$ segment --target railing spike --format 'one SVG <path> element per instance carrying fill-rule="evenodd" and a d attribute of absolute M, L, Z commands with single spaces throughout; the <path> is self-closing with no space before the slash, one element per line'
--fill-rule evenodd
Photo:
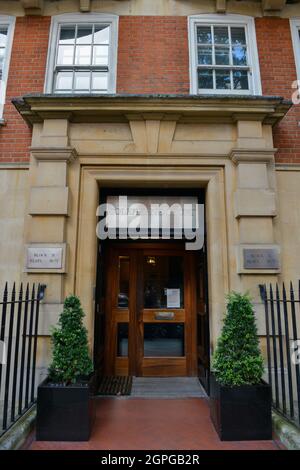
<path fill-rule="evenodd" d="M 279 287 L 277 282 L 276 284 L 276 288 L 275 286 L 276 294 L 276 299 L 279 300 L 280 296 L 279 291 Z"/>
<path fill-rule="evenodd" d="M 7 302 L 8 294 L 8 283 L 6 282 L 3 294 L 3 299 L 2 303 L 5 304 L 3 303 Z"/>
<path fill-rule="evenodd" d="M 285 301 L 286 299 L 286 289 L 285 284 L 283 281 L 282 287 L 283 297 Z"/>
<path fill-rule="evenodd" d="M 294 301 L 294 290 L 292 280 L 290 283 L 290 297 L 291 295 L 290 299 L 293 303 Z"/>

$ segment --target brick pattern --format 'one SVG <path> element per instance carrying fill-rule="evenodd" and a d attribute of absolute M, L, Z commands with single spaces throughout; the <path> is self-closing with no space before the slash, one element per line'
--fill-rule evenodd
<path fill-rule="evenodd" d="M 291 99 L 293 91 L 292 82 L 297 79 L 289 20 L 277 18 L 258 18 L 255 20 L 256 26 L 256 30 L 263 94 L 282 96 L 287 99 Z M 300 122 L 300 105 L 292 107 L 285 118 L 275 127 L 273 132 L 274 138 L 274 147 L 279 149 L 276 155 L 276 163 L 300 163 L 300 128 L 297 123 Z"/>
<path fill-rule="evenodd" d="M 119 24 L 119 38 L 117 72 L 117 93 L 168 93 L 172 94 L 189 93 L 189 66 L 187 17 L 121 16 Z M 50 21 L 50 17 L 28 17 L 17 17 L 9 74 L 6 101 L 4 115 L 7 125 L 0 128 L 0 162 L 27 162 L 29 157 L 29 148 L 31 140 L 31 132 L 10 102 L 13 97 L 27 93 L 42 92 L 44 83 Z M 267 95 L 279 95 L 290 99 L 293 91 L 291 84 L 296 79 L 296 75 L 289 20 L 271 17 L 255 19 L 263 94 Z M 279 149 L 276 158 L 279 163 L 300 163 L 300 106 L 294 106 L 285 118 L 274 130 L 274 145 Z"/>
<path fill-rule="evenodd" d="M 117 72 L 117 92 L 122 93 L 167 93 L 172 94 L 189 93 L 189 61 L 188 44 L 187 17 L 122 16 L 119 22 L 119 38 Z"/>
<path fill-rule="evenodd" d="M 27 93 L 42 92 L 44 83 L 50 22 L 50 17 L 39 17 L 30 16 L 26 17 L 17 17 L 10 64 L 6 97 L 6 102 L 4 110 L 4 118 L 7 123 L 4 127 L 0 127 L 0 161 L 5 162 L 27 162 L 29 158 L 29 147 L 31 143 L 31 131 L 25 123 L 11 103 L 11 99 Z"/>

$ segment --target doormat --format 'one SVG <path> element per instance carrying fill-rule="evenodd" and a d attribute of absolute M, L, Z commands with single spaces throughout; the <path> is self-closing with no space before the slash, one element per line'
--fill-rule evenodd
<path fill-rule="evenodd" d="M 132 387 L 132 376 L 110 376 L 108 377 L 104 377 L 101 379 L 97 395 L 106 396 L 110 395 L 115 396 L 121 396 L 130 395 Z"/>

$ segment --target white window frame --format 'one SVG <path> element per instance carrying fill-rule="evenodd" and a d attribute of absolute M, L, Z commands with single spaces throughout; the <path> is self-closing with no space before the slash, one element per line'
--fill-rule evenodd
<path fill-rule="evenodd" d="M 223 95 L 260 95 L 262 94 L 257 44 L 254 18 L 248 16 L 233 14 L 201 14 L 188 17 L 189 50 L 190 68 L 190 93 L 195 95 L 204 94 L 210 94 L 214 95 L 218 94 Z M 226 25 L 241 26 L 245 27 L 248 63 L 250 69 L 249 90 L 224 90 L 208 89 L 200 92 L 198 89 L 198 80 L 197 67 L 198 63 L 197 56 L 197 33 L 196 28 L 200 25 L 220 25 Z"/>
<path fill-rule="evenodd" d="M 73 14 L 64 14 L 53 16 L 51 20 L 50 32 L 46 70 L 44 93 L 53 94 L 53 86 L 55 61 L 58 39 L 59 27 L 63 24 L 75 24 L 102 23 L 110 26 L 109 64 L 108 83 L 108 89 L 100 93 L 107 94 L 112 94 L 116 93 L 117 58 L 118 38 L 118 26 L 119 16 L 111 14 L 81 13 L 75 13 Z"/>
<path fill-rule="evenodd" d="M 0 90 L 0 121 L 4 120 L 3 119 L 3 115 L 4 107 L 6 99 L 6 92 L 10 61 L 14 34 L 15 22 L 15 17 L 11 16 L 4 15 L 0 15 L 0 26 L 7 26 L 8 28 L 5 56 L 3 64 L 3 69 Z"/>
<path fill-rule="evenodd" d="M 295 63 L 297 75 L 297 80 L 300 80 L 300 39 L 299 35 L 300 27 L 300 18 L 292 18 L 294 19 L 290 19 L 290 24 L 292 41 L 294 54 Z"/>

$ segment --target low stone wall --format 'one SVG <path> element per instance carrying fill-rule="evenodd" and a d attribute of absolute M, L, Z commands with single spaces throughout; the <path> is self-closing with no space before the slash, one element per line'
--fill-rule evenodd
<path fill-rule="evenodd" d="M 0 437 L 0 450 L 15 450 L 20 449 L 25 442 L 28 436 L 33 429 L 35 423 L 36 415 L 36 407 L 35 405 L 29 409 L 4 435 Z"/>
<path fill-rule="evenodd" d="M 291 423 L 285 419 L 279 414 L 275 412 L 272 413 L 273 428 L 276 435 L 284 446 L 289 450 L 300 450 L 300 429 L 295 426 Z"/>

